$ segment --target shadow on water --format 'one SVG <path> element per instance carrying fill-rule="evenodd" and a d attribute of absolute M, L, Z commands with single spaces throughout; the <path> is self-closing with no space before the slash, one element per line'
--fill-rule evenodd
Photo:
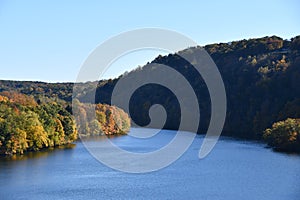
<path fill-rule="evenodd" d="M 0 162 L 3 161 L 15 161 L 31 159 L 38 159 L 44 157 L 46 157 L 58 151 L 62 151 L 71 150 L 75 148 L 76 147 L 76 143 L 70 143 L 72 144 L 60 145 L 62 146 L 53 147 L 42 149 L 38 151 L 32 152 L 25 152 L 24 154 L 20 155 L 21 154 L 16 154 L 9 156 L 0 156 Z"/>
<path fill-rule="evenodd" d="M 80 141 L 99 141 L 107 139 L 111 139 L 118 138 L 123 136 L 127 136 L 126 135 L 120 134 L 116 134 L 112 135 L 98 135 L 84 136 L 80 136 L 79 142 Z"/>
<path fill-rule="evenodd" d="M 93 141 L 95 142 L 107 139 L 111 139 L 123 136 L 124 135 L 99 135 L 97 136 L 91 136 L 83 137 L 74 143 L 58 146 L 55 147 L 45 148 L 38 151 L 33 151 L 25 152 L 24 154 L 20 155 L 21 154 L 7 155 L 0 155 L 0 162 L 13 161 L 18 161 L 32 159 L 37 159 L 49 156 L 59 151 L 65 151 L 72 150 L 76 148 L 76 144 L 81 142 L 81 140 L 88 141 Z"/>

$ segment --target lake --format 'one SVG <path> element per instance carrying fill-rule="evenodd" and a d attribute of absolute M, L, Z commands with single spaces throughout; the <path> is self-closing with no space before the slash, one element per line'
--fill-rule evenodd
<path fill-rule="evenodd" d="M 205 136 L 197 135 L 191 146 L 183 156 L 171 165 L 156 172 L 137 174 L 131 174 L 113 170 L 97 161 L 86 149 L 82 143 L 78 142 L 63 149 L 57 149 L 25 154 L 27 155 L 0 159 L 0 200 L 7 200 L 28 199 L 32 200 L 75 199 L 186 199 L 229 200 L 233 199 L 254 200 L 296 200 L 300 199 L 300 155 L 279 153 L 266 148 L 264 144 L 253 142 L 237 140 L 225 137 L 221 137 L 214 149 L 207 157 L 201 160 L 198 157 L 199 149 Z M 163 130 L 159 137 L 149 140 L 132 138 L 131 136 L 123 136 L 110 138 L 115 144 L 125 149 L 135 152 L 146 152 L 150 149 L 160 148 L 174 136 L 174 131 Z M 99 137 L 89 142 L 101 142 L 105 138 Z M 142 132 L 146 130 L 134 128 L 130 131 Z"/>

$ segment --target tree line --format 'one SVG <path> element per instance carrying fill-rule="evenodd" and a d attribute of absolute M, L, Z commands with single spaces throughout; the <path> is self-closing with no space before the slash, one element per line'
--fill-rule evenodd
<path fill-rule="evenodd" d="M 130 126 L 130 120 L 127 114 L 122 110 L 112 106 L 99 104 L 95 105 L 97 117 L 92 121 L 86 118 L 81 118 L 82 116 L 87 117 L 87 112 L 88 108 L 93 106 L 84 104 L 77 102 L 80 107 L 78 111 L 77 115 L 72 116 L 72 108 L 71 104 L 64 101 L 41 96 L 35 99 L 35 97 L 11 91 L 5 91 L 0 93 L 0 154 L 5 155 L 18 154 L 22 154 L 27 151 L 37 151 L 44 148 L 59 146 L 73 142 L 78 138 L 78 133 L 84 135 L 117 134 L 126 134 Z M 85 124 L 83 127 L 80 123 Z"/>
<path fill-rule="evenodd" d="M 295 119 L 300 118 L 300 89 L 299 85 L 300 75 L 300 35 L 288 40 L 275 36 L 267 37 L 207 45 L 203 47 L 198 46 L 185 49 L 178 53 L 171 54 L 164 56 L 159 56 L 149 63 L 121 76 L 123 78 L 134 76 L 143 71 L 154 71 L 158 69 L 151 65 L 156 63 L 169 66 L 179 72 L 190 84 L 194 90 L 198 99 L 201 116 L 198 133 L 205 133 L 208 127 L 211 115 L 211 104 L 208 90 L 204 81 L 199 73 L 194 69 L 192 65 L 182 58 L 179 54 L 188 56 L 192 58 L 194 63 L 201 63 L 201 59 L 197 57 L 198 53 L 203 48 L 208 52 L 216 64 L 224 81 L 227 97 L 227 115 L 222 135 L 253 139 L 262 139 L 266 129 L 271 128 L 274 123 L 283 121 L 289 118 Z M 146 125 L 150 122 L 149 113 L 150 107 L 155 104 L 160 104 L 164 106 L 168 116 L 164 128 L 169 129 L 177 129 L 179 124 L 181 115 L 178 101 L 175 95 L 166 88 L 153 84 L 149 84 L 141 88 L 135 92 L 130 101 L 130 116 L 138 125 Z M 0 81 L 0 90 L 15 90 L 22 93 L 37 96 L 42 93 L 49 98 L 54 98 L 63 99 L 69 102 L 71 101 L 73 83 L 59 83 L 55 84 L 36 82 L 20 82 Z M 112 92 L 120 77 L 115 79 L 103 80 L 98 83 L 95 99 L 97 103 L 110 104 Z M 89 104 L 94 102 L 90 102 L 89 97 L 93 96 L 95 92 L 93 88 L 89 90 L 86 85 L 95 83 L 91 82 L 81 86 L 87 89 L 80 93 L 76 96 L 81 102 Z M 173 79 L 166 75 L 165 79 Z"/>

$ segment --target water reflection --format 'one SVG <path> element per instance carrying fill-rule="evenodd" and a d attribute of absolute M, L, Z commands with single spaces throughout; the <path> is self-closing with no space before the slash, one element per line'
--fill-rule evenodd
<path fill-rule="evenodd" d="M 254 142 L 235 140 L 228 138 L 221 138 L 209 156 L 202 160 L 198 160 L 198 152 L 203 140 L 203 136 L 197 136 L 191 147 L 181 158 L 168 167 L 156 172 L 143 174 L 131 174 L 119 172 L 111 169 L 102 164 L 92 157 L 83 144 L 79 140 L 74 144 L 38 152 L 30 152 L 24 155 L 7 158 L 0 158 L 0 199 L 11 200 L 20 200 L 25 199 L 38 200 L 42 199 L 49 200 L 55 199 L 66 200 L 72 199 L 76 200 L 87 199 L 203 199 L 216 200 L 238 199 L 249 200 L 258 199 L 265 200 L 269 199 L 276 200 L 298 200 L 300 195 L 300 164 L 300 155 L 277 153 L 270 149 L 262 148 L 266 145 Z M 150 151 L 163 145 L 173 137 L 171 131 L 165 131 L 162 135 L 153 138 L 150 143 L 143 140 L 136 140 L 129 136 L 93 136 L 85 139 L 92 143 L 101 141 L 109 138 L 121 148 L 136 152 Z M 138 131 L 144 131 L 144 129 L 139 129 Z"/>
<path fill-rule="evenodd" d="M 125 135 L 94 135 L 92 136 L 83 136 L 79 139 L 85 141 L 99 141 L 107 139 L 111 139 L 118 138 L 123 136 Z"/>
<path fill-rule="evenodd" d="M 15 154 L 11 156 L 0 156 L 0 162 L 7 161 L 15 161 L 31 159 L 38 159 L 44 157 L 46 157 L 58 151 L 72 150 L 73 149 L 76 147 L 76 143 L 70 143 L 72 144 L 60 145 L 62 146 L 53 147 L 34 152 L 26 152 L 22 155 L 19 155 Z"/>
<path fill-rule="evenodd" d="M 64 145 L 43 149 L 39 151 L 33 152 L 26 152 L 22 155 L 17 154 L 6 156 L 0 156 L 0 162 L 11 161 L 17 161 L 31 159 L 39 159 L 43 157 L 47 157 L 59 151 L 73 150 L 76 146 L 77 143 L 81 141 L 79 140 L 98 142 L 96 141 L 101 141 L 107 139 L 112 139 L 124 136 L 125 135 L 100 135 L 96 136 L 93 136 L 83 137 L 76 142 L 74 143 Z"/>

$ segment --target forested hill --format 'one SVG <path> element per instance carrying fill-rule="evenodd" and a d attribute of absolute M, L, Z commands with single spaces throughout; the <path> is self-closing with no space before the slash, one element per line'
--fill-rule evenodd
<path fill-rule="evenodd" d="M 273 123 L 288 118 L 300 118 L 300 35 L 290 40 L 285 40 L 276 36 L 245 40 L 233 42 L 208 45 L 204 47 L 211 56 L 216 64 L 220 72 L 224 82 L 227 95 L 227 116 L 224 128 L 222 134 L 246 138 L 261 138 L 263 132 L 266 128 L 271 127 Z M 162 104 L 166 108 L 168 116 L 165 128 L 172 129 L 177 129 L 180 121 L 180 111 L 178 102 L 168 89 L 154 85 L 147 85 L 136 92 L 131 99 L 130 111 L 132 119 L 141 125 L 145 125 L 151 121 L 148 115 L 149 108 L 154 104 Z M 210 112 L 211 108 L 209 95 L 206 85 L 202 79 L 189 63 L 176 54 L 170 54 L 166 56 L 159 56 L 151 62 L 167 65 L 175 69 L 183 75 L 188 80 L 195 91 L 199 101 L 201 112 L 201 120 L 199 132 L 204 134 L 207 129 L 210 118 Z M 101 85 L 97 90 L 96 101 L 101 102 L 109 103 L 111 92 L 118 79 L 115 79 Z M 182 51 L 180 54 L 185 54 L 191 57 L 195 55 L 194 62 L 199 62 L 196 56 L 201 47 L 192 47 Z M 158 70 L 149 63 L 141 68 L 135 70 L 123 76 L 132 76 L 146 70 Z M 90 96 L 87 91 L 87 94 L 82 96 L 80 100 L 84 101 L 86 96 Z"/>
<path fill-rule="evenodd" d="M 63 100 L 70 101 L 72 100 L 72 93 L 73 83 L 51 83 L 27 81 L 14 81 L 0 80 L 0 92 L 5 91 L 16 91 L 24 94 L 37 96 L 40 95 L 42 96 L 45 95 L 48 97 L 54 97 L 59 98 Z"/>
<path fill-rule="evenodd" d="M 232 42 L 207 45 L 204 47 L 214 60 L 222 76 L 224 82 L 227 95 L 227 116 L 224 129 L 223 134 L 240 137 L 253 138 L 260 138 L 264 130 L 272 125 L 276 121 L 283 120 L 289 117 L 294 118 L 300 118 L 300 35 L 290 40 L 285 40 L 276 36 L 254 39 L 244 40 Z M 132 119 L 141 125 L 146 125 L 149 121 L 148 111 L 151 105 L 159 103 L 166 107 L 168 115 L 168 119 L 165 128 L 176 129 L 178 125 L 180 112 L 178 107 L 178 103 L 173 95 L 167 90 L 156 85 L 148 85 L 140 90 L 132 97 L 130 106 Z M 167 65 L 179 71 L 191 84 L 199 99 L 201 112 L 201 120 L 199 132 L 205 132 L 210 118 L 210 102 L 207 88 L 201 77 L 196 73 L 192 66 L 176 54 L 172 54 L 165 56 L 159 56 L 151 62 Z M 0 90 L 16 90 L 22 93 L 33 95 L 45 94 L 50 97 L 55 97 L 70 101 L 72 96 L 72 83 L 63 83 L 53 84 L 37 82 L 28 82 L 0 81 Z M 118 79 L 101 81 L 97 90 L 96 99 L 96 103 L 110 103 L 110 99 L 111 93 Z M 150 63 L 129 73 L 131 76 L 142 70 L 157 70 L 151 67 Z M 192 47 L 182 51 L 183 53 L 191 55 L 196 54 L 200 47 Z M 78 95 L 79 100 L 82 102 L 86 101 L 86 97 L 91 95 L 90 91 L 85 90 L 82 94 Z"/>

